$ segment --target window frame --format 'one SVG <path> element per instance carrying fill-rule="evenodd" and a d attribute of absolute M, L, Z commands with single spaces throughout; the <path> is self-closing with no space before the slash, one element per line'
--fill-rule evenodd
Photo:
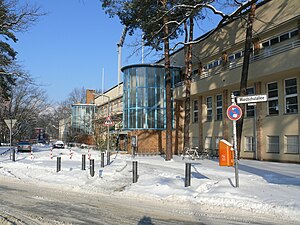
<path fill-rule="evenodd" d="M 212 136 L 206 136 L 204 142 L 204 148 L 207 149 L 212 149 L 213 147 Z M 209 147 L 208 145 L 209 143 Z"/>
<path fill-rule="evenodd" d="M 207 96 L 206 99 L 207 113 L 206 120 L 207 122 L 211 122 L 213 118 L 213 100 L 212 96 Z M 211 99 L 210 105 L 212 106 L 210 107 L 209 108 L 208 100 L 209 99 Z"/>
<path fill-rule="evenodd" d="M 247 104 L 246 105 L 246 117 L 253 118 L 255 115 L 255 106 Z M 247 89 L 247 95 L 251 96 L 251 95 L 255 95 L 255 87 L 250 87 L 248 88 Z M 253 115 L 249 115 L 251 111 L 252 113 L 253 111 Z M 249 93 L 250 89 L 252 93 L 250 94 Z"/>
<path fill-rule="evenodd" d="M 279 96 L 278 83 L 276 80 L 275 82 L 271 82 L 266 84 L 267 86 L 268 102 L 268 115 L 279 115 Z M 271 85 L 272 84 L 276 84 L 277 88 L 278 89 L 271 89 L 271 91 L 272 91 L 276 90 L 277 92 L 277 97 L 269 97 L 269 85 Z M 277 105 L 275 107 L 275 111 L 276 109 L 277 113 L 274 113 L 270 114 L 270 102 L 272 101 L 277 101 Z M 272 108 L 274 108 L 273 106 Z M 277 106 L 277 110 L 276 108 Z"/>
<path fill-rule="evenodd" d="M 279 154 L 280 152 L 280 140 L 279 136 L 273 135 L 267 135 L 267 149 L 266 153 Z M 270 143 L 270 139 L 272 138 L 276 138 L 278 139 L 278 143 L 276 143 L 274 142 Z M 269 147 L 274 147 L 275 144 L 277 144 L 277 149 L 275 149 L 279 151 L 270 150 L 272 149 Z"/>
<path fill-rule="evenodd" d="M 193 123 L 195 123 L 199 122 L 199 107 L 198 100 L 193 100 Z M 197 107 L 194 106 L 198 105 L 197 106 Z"/>
<path fill-rule="evenodd" d="M 223 117 L 223 98 L 222 94 L 218 94 L 220 95 L 216 95 L 216 110 L 215 108 L 216 112 L 216 120 L 218 121 L 222 121 Z M 221 97 L 221 100 L 218 99 L 218 97 Z M 221 113 L 218 113 L 219 110 L 221 110 Z M 220 103 L 221 101 L 221 105 L 218 105 L 218 103 Z"/>
<path fill-rule="evenodd" d="M 244 136 L 244 152 L 255 152 L 255 137 L 253 136 Z M 251 140 L 250 142 L 248 141 Z"/>
<path fill-rule="evenodd" d="M 286 32 L 281 33 L 263 41 L 264 42 L 261 42 L 263 48 L 267 48 L 269 47 L 285 41 L 290 39 L 298 35 L 299 34 L 299 30 L 297 28 Z M 287 36 L 287 38 L 285 39 L 281 37 Z"/>
<path fill-rule="evenodd" d="M 297 135 L 285 135 L 285 153 L 288 154 L 298 154 L 300 153 L 299 146 L 299 136 Z M 292 137 L 296 138 L 297 142 L 296 140 L 297 143 L 294 145 L 292 144 L 294 143 L 290 143 L 289 145 L 288 140 L 288 138 L 292 138 Z M 290 146 L 296 146 L 297 150 L 295 152 L 293 151 L 289 151 L 289 146 Z"/>
<path fill-rule="evenodd" d="M 289 78 L 284 80 L 284 97 L 285 113 L 287 114 L 291 114 L 298 113 L 299 109 L 298 96 L 298 91 L 297 78 L 295 77 L 291 78 Z M 288 112 L 288 108 L 287 101 L 288 98 L 296 98 L 297 103 L 296 104 L 297 107 L 296 112 Z M 286 81 L 291 80 L 292 80 L 295 79 L 295 81 L 296 81 L 294 86 L 289 86 L 289 88 L 297 87 L 296 88 L 296 93 L 288 94 L 287 95 L 287 90 Z"/>
<path fill-rule="evenodd" d="M 251 118 L 253 118 L 255 114 L 255 106 L 249 106 L 247 103 L 246 106 L 245 110 L 246 110 L 245 116 Z M 247 95 L 255 95 L 255 87 L 249 87 L 245 90 L 247 91 Z M 238 90 L 234 90 L 233 92 L 232 90 L 232 95 L 233 93 L 235 97 L 239 97 L 240 95 L 240 91 Z M 247 115 L 250 114 L 247 112 L 252 111 L 253 111 L 253 116 L 251 115 L 252 116 Z M 248 94 L 249 90 L 250 90 L 253 89 L 252 94 Z"/>
<path fill-rule="evenodd" d="M 290 38 L 292 38 L 299 35 L 299 29 L 295 29 L 291 31 L 290 32 Z"/>

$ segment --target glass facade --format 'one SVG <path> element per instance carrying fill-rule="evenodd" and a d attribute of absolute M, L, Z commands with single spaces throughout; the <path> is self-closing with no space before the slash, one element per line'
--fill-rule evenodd
<path fill-rule="evenodd" d="M 83 134 L 93 134 L 93 119 L 95 114 L 95 110 L 96 108 L 94 104 L 76 104 L 72 105 L 72 131 Z"/>
<path fill-rule="evenodd" d="M 133 65 L 122 68 L 124 78 L 123 87 L 123 121 L 124 129 L 147 129 L 164 130 L 166 126 L 165 82 L 165 71 L 164 66 L 160 65 L 140 64 L 142 65 Z M 175 82 L 180 80 L 180 68 L 175 67 L 171 67 L 172 87 L 174 87 L 174 82 Z"/>

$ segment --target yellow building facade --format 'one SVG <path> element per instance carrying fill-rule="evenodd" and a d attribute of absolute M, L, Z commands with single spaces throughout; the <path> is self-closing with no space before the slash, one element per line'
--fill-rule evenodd
<path fill-rule="evenodd" d="M 300 0 L 277 0 L 275 1 L 268 1 L 257 8 L 253 30 L 253 40 L 247 87 L 248 95 L 266 94 L 269 99 L 265 102 L 257 103 L 256 106 L 248 105 L 246 107 L 242 137 L 241 152 L 241 157 L 253 159 L 292 162 L 300 162 L 299 141 L 300 122 L 299 117 L 300 57 Z M 206 39 L 193 46 L 193 76 L 191 86 L 191 109 L 190 142 L 191 146 L 196 146 L 200 149 L 207 149 L 212 150 L 217 149 L 220 138 L 232 142 L 232 122 L 227 118 L 226 111 L 231 102 L 231 94 L 239 95 L 240 82 L 242 71 L 246 28 L 244 20 L 239 19 L 224 26 Z M 174 97 L 179 109 L 184 105 L 185 89 L 183 82 L 175 84 Z M 171 55 L 171 65 L 184 66 L 184 53 L 182 48 Z M 184 113 L 181 108 L 179 120 L 182 129 Z"/>

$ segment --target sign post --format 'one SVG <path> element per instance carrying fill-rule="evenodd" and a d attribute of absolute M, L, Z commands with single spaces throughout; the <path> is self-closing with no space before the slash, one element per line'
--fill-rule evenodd
<path fill-rule="evenodd" d="M 107 151 L 109 151 L 109 147 L 110 143 L 109 145 L 110 140 L 109 133 L 109 127 L 114 125 L 114 123 L 111 118 L 112 117 L 108 116 L 107 117 L 104 123 L 104 126 L 107 126 Z"/>
<path fill-rule="evenodd" d="M 232 93 L 231 97 L 232 101 L 232 105 L 229 106 L 227 110 L 227 117 L 231 120 L 233 121 L 233 133 L 234 151 L 234 157 L 235 175 L 236 187 L 239 187 L 239 183 L 238 168 L 238 158 L 237 141 L 236 122 L 238 120 L 242 117 L 242 111 L 240 107 L 236 105 L 235 101 L 235 97 Z"/>
<path fill-rule="evenodd" d="M 4 120 L 10 131 L 10 160 L 12 155 L 11 149 L 12 145 L 12 129 L 17 120 L 15 119 L 7 119 L 5 120 Z"/>

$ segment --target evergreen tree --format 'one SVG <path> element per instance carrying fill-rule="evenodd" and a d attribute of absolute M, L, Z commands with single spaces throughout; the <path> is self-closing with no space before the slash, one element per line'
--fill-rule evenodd
<path fill-rule="evenodd" d="M 10 46 L 9 42 L 17 42 L 16 32 L 25 31 L 42 15 L 39 11 L 39 7 L 26 5 L 21 7 L 18 6 L 18 0 L 0 0 L 0 59 L 0 98 L 5 100 L 9 100 L 12 85 L 15 85 L 16 79 L 19 75 L 19 71 L 15 71 L 15 63 L 17 52 Z"/>

